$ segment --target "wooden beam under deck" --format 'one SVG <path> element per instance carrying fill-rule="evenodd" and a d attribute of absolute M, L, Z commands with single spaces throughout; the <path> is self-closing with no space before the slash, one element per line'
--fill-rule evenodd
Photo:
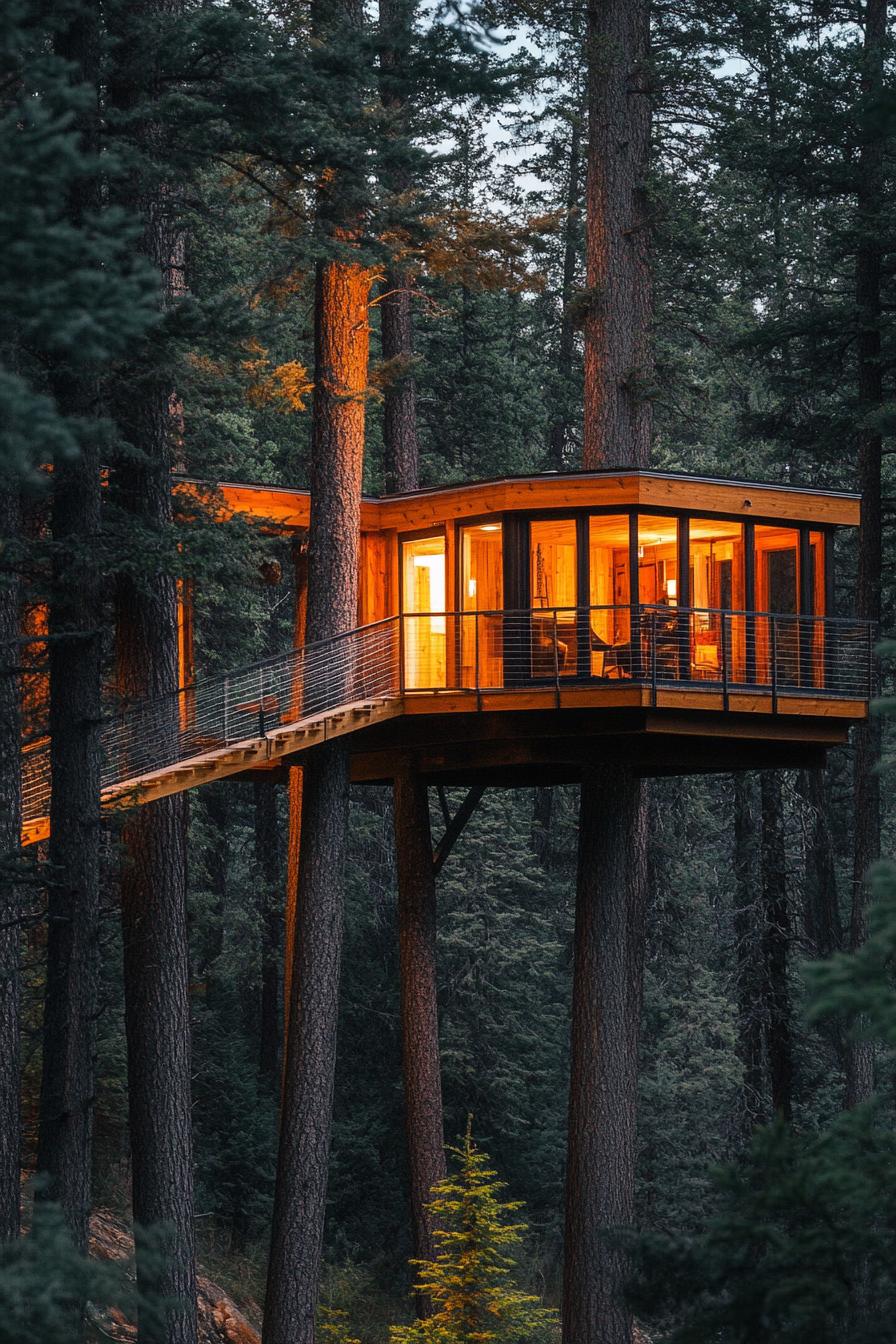
<path fill-rule="evenodd" d="M 646 774 L 671 774 L 817 764 L 828 748 L 846 743 L 851 723 L 867 715 L 865 702 L 810 696 L 778 695 L 778 713 L 771 713 L 771 696 L 756 692 L 730 692 L 726 711 L 721 691 L 689 687 L 660 690 L 654 699 L 650 687 L 617 685 L 607 686 L 547 686 L 492 692 L 461 691 L 418 693 L 353 703 L 302 722 L 197 755 L 104 789 L 101 802 L 104 810 L 120 810 L 183 791 L 217 779 L 270 770 L 299 761 L 306 751 L 332 738 L 354 734 L 352 773 L 357 782 L 391 780 L 401 753 L 413 752 L 423 773 L 478 783 L 483 775 L 509 778 L 516 769 L 528 778 L 537 770 L 574 773 L 596 759 L 612 759 L 622 753 Z M 39 818 L 23 825 L 23 845 L 38 842 L 49 835 L 49 818 Z"/>

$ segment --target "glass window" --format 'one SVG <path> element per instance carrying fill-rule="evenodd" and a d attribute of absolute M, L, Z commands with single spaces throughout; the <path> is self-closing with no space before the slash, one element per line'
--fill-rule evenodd
<path fill-rule="evenodd" d="M 530 526 L 531 651 L 532 675 L 536 677 L 573 676 L 577 669 L 576 605 L 577 601 L 577 530 L 575 519 L 533 521 Z"/>
<path fill-rule="evenodd" d="M 444 687 L 446 683 L 446 574 L 445 537 L 441 535 L 402 542 L 402 603 L 405 670 L 405 685 L 411 689 Z"/>
<path fill-rule="evenodd" d="M 809 530 L 809 574 L 810 614 L 823 618 L 826 613 L 825 552 L 825 535 L 821 531 Z M 823 619 L 805 622 L 811 672 L 811 685 L 820 688 L 824 686 L 825 661 L 825 627 Z"/>
<path fill-rule="evenodd" d="M 795 528 L 764 525 L 757 525 L 755 529 L 755 605 L 757 613 L 773 613 L 775 618 L 757 616 L 755 637 L 757 678 L 763 682 L 771 682 L 773 646 L 777 680 L 779 684 L 799 685 L 799 662 L 800 658 L 798 621 L 800 581 L 799 566 L 799 531 Z"/>
<path fill-rule="evenodd" d="M 678 532 L 676 519 L 662 516 L 638 515 L 638 600 L 643 604 L 675 606 L 678 600 Z"/>
<path fill-rule="evenodd" d="M 680 621 L 676 610 L 678 603 L 678 519 L 662 516 L 639 515 L 637 541 L 639 602 L 653 610 L 640 621 L 633 662 L 633 666 L 642 673 L 655 662 L 656 672 L 661 679 L 677 679 L 681 662 L 680 645 Z"/>
<path fill-rule="evenodd" d="M 746 604 L 743 524 L 697 517 L 689 519 L 689 605 L 693 610 L 689 621 L 691 673 L 693 679 L 718 680 L 723 674 L 723 636 L 727 639 L 728 675 L 732 681 L 743 681 L 746 674 L 746 653 L 747 623 L 742 615 L 731 616 L 723 623 L 720 611 L 744 612 Z"/>
<path fill-rule="evenodd" d="M 500 523 L 485 523 L 463 527 L 461 535 L 461 640 L 461 660 L 464 686 L 500 687 L 503 683 L 503 564 L 503 531 Z"/>
<path fill-rule="evenodd" d="M 592 516 L 589 521 L 589 584 L 591 671 L 592 676 L 624 677 L 631 674 L 630 647 L 630 602 L 629 515 Z"/>

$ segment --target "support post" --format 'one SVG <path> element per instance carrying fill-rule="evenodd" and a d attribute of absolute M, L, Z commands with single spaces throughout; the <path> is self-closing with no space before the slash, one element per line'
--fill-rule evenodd
<path fill-rule="evenodd" d="M 417 1258 L 430 1258 L 433 1253 L 432 1225 L 426 1208 L 433 1185 L 446 1175 L 445 1161 L 437 1005 L 435 877 L 426 782 L 411 762 L 404 762 L 394 780 L 394 819 L 398 888 L 398 924 L 403 1064 L 414 1252 Z M 417 1315 L 429 1315 L 429 1300 L 417 1294 Z"/>
<path fill-rule="evenodd" d="M 642 781 L 625 767 L 605 765 L 587 770 L 582 782 L 576 912 L 566 1202 L 563 1338 L 578 1344 L 632 1344 L 632 1320 L 623 1295 L 627 1267 L 624 1254 L 603 1241 L 605 1232 L 633 1222 L 638 1050 L 643 974 L 646 874 L 646 803 Z"/>

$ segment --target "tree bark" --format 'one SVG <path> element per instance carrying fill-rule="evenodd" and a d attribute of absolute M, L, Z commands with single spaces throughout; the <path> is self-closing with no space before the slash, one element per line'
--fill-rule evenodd
<path fill-rule="evenodd" d="M 550 424 L 548 436 L 548 453 L 550 468 L 561 471 L 569 467 L 571 459 L 567 449 L 572 421 L 569 411 L 569 402 L 571 395 L 575 341 L 575 326 L 572 305 L 579 251 L 581 168 L 581 126 L 577 115 L 571 122 L 563 251 L 560 336 L 557 359 L 557 371 L 560 394 L 560 412 Z"/>
<path fill-rule="evenodd" d="M 139 1319 L 139 1344 L 194 1344 L 197 1329 L 193 1196 L 191 1086 L 191 1028 L 188 993 L 189 957 L 186 911 L 186 795 L 180 794 L 144 805 L 131 812 L 122 829 L 121 913 L 124 950 L 124 978 L 134 1222 L 144 1228 L 166 1224 L 162 1260 L 137 1237 L 137 1274 L 141 1292 L 171 1303 L 158 1330 L 149 1316 Z M 162 696 L 178 685 L 176 583 L 173 576 L 158 572 L 143 581 L 120 576 L 117 597 L 117 656 L 119 689 L 127 699 Z M 164 388 L 148 388 L 139 400 L 132 392 L 132 413 L 143 413 L 131 422 L 131 439 L 144 450 L 143 464 L 120 469 L 115 485 L 123 508 L 132 513 L 141 529 L 161 537 L 171 520 L 169 396 Z M 160 733 L 176 734 L 178 706 L 172 695 L 169 718 L 159 724 Z"/>
<path fill-rule="evenodd" d="M 98 927 L 99 923 L 100 659 L 102 612 L 100 580 L 96 559 L 100 546 L 100 463 L 95 435 L 84 433 L 76 459 L 59 454 L 52 467 L 52 585 L 49 611 L 50 755 L 52 780 L 47 902 L 47 958 L 37 1167 L 49 1178 L 39 1197 L 58 1201 L 77 1247 L 86 1249 L 91 1186 Z M 73 81 L 96 89 L 98 49 L 97 12 L 87 5 L 69 20 L 56 42 L 57 53 L 71 63 Z M 60 363 L 51 372 L 53 394 L 60 412 L 77 424 L 94 416 L 98 383 L 95 371 Z M 98 204 L 99 183 L 95 172 L 78 180 L 70 194 L 67 214 L 77 228 Z M 81 144 L 87 152 L 99 150 L 96 103 L 85 103 L 76 121 Z"/>
<path fill-rule="evenodd" d="M 589 300 L 585 318 L 584 442 L 586 466 L 646 465 L 650 454 L 651 422 L 650 390 L 652 378 L 650 350 L 651 282 L 649 254 L 649 220 L 645 189 L 651 120 L 648 84 L 649 17 L 647 0 L 588 0 L 587 44 L 589 120 L 586 202 L 587 215 L 586 280 Z"/>
<path fill-rule="evenodd" d="M 436 944 L 436 895 L 427 785 L 411 763 L 406 763 L 394 779 L 394 818 L 398 888 L 398 913 L 402 1043 L 414 1254 L 417 1259 L 430 1259 L 434 1256 L 433 1225 L 426 1208 L 434 1185 L 446 1175 L 438 1018 Z M 417 1294 L 417 1310 L 420 1317 L 430 1314 L 431 1305 L 426 1295 Z"/>
<path fill-rule="evenodd" d="M 626 1255 L 604 1239 L 607 1233 L 633 1222 L 639 1031 L 642 993 L 646 891 L 646 806 L 642 781 L 622 766 L 591 768 L 583 778 L 576 908 L 568 1155 L 567 1159 L 563 1338 L 571 1344 L 630 1344 L 633 1320 L 623 1298 L 626 1269 Z"/>
<path fill-rule="evenodd" d="M 349 757 L 339 739 L 310 751 L 304 773 L 297 909 L 282 1111 L 263 1337 L 265 1344 L 314 1344 L 315 1317 L 322 1250 L 332 1113 L 349 800 Z M 318 264 L 315 310 L 315 386 L 312 431 L 308 609 L 308 642 L 326 639 L 353 628 L 357 621 L 361 493 L 369 338 L 368 305 L 372 272 L 352 263 L 329 261 Z"/>
<path fill-rule="evenodd" d="M 632 1319 L 622 1299 L 625 1257 L 601 1240 L 607 1227 L 630 1222 L 633 1211 L 639 1027 L 643 977 L 647 791 L 642 781 L 620 767 L 586 772 L 581 792 L 567 1182 L 563 1333 L 569 1344 L 632 1344 Z M 609 465 L 646 467 L 650 455 L 651 409 L 648 397 L 651 287 L 645 190 L 651 112 L 646 90 L 649 25 L 647 0 L 589 0 L 587 13 L 588 129 L 586 262 L 589 303 L 585 321 L 585 400 L 583 464 L 588 469 Z"/>
<path fill-rule="evenodd" d="M 741 1140 L 746 1143 L 764 1119 L 766 1114 L 764 1067 L 765 1005 L 763 991 L 762 937 L 763 913 L 759 900 L 758 821 L 755 776 L 741 771 L 733 777 L 734 799 L 734 915 L 733 919 L 738 1013 L 738 1043 L 743 1072 L 739 1124 Z"/>
<path fill-rule="evenodd" d="M 804 820 L 805 830 L 804 929 L 813 957 L 826 958 L 840 948 L 842 939 L 839 910 L 835 856 L 829 821 L 829 805 L 825 785 L 825 772 L 819 769 L 800 771 L 798 786 L 804 805 Z"/>
<path fill-rule="evenodd" d="M 413 367 L 412 275 L 405 266 L 395 263 L 387 267 L 381 288 L 380 306 L 382 359 L 388 368 L 383 410 L 384 472 L 387 493 L 418 489 L 419 451 L 416 410 L 416 391 Z M 417 0 L 379 0 L 379 23 L 383 44 L 380 58 L 382 103 L 388 115 L 393 139 L 403 134 L 405 98 L 395 80 L 401 71 L 403 56 L 409 45 Z M 394 166 L 385 187 L 396 200 L 411 186 L 407 172 Z"/>
<path fill-rule="evenodd" d="M 259 1054 L 258 1061 L 259 1076 L 275 1095 L 278 1086 L 282 1018 L 279 1003 L 279 971 L 282 937 L 281 909 L 276 894 L 280 888 L 281 871 L 278 859 L 280 852 L 280 832 L 277 813 L 277 783 L 260 779 L 254 786 L 254 833 L 256 862 L 260 881 L 259 910 L 261 926 L 261 978 L 258 1031 Z"/>
<path fill-rule="evenodd" d="M 884 399 L 881 341 L 882 240 L 880 212 L 884 186 L 884 144 L 882 131 L 865 129 L 859 156 L 857 182 L 856 304 L 859 327 L 857 345 L 858 454 L 857 473 L 862 500 L 856 602 L 858 617 L 878 623 L 881 618 L 882 530 L 882 434 L 875 419 Z M 850 950 L 861 948 L 867 934 L 868 869 L 880 857 L 880 784 L 875 769 L 881 745 L 879 720 L 873 717 L 855 728 L 853 889 L 849 936 Z M 865 0 L 862 94 L 866 106 L 882 89 L 888 6 L 887 0 Z M 846 1107 L 853 1107 L 870 1096 L 874 1086 L 873 1048 L 869 1041 L 849 1037 L 846 1043 Z"/>
<path fill-rule="evenodd" d="M 283 1038 L 285 1043 L 288 1035 L 292 972 L 295 954 L 295 938 L 302 826 L 303 766 L 291 766 L 288 775 L 288 825 L 285 902 L 284 907 L 283 991 Z M 299 545 L 294 554 L 295 595 L 294 626 L 294 648 L 304 647 L 307 633 L 308 559 L 307 545 Z M 297 686 L 295 696 L 300 697 L 301 691 Z M 301 707 L 296 704 L 296 714 Z M 285 1048 L 283 1058 L 285 1066 Z"/>
<path fill-rule="evenodd" d="M 186 913 L 186 797 L 182 793 L 134 809 L 122 829 L 121 901 L 133 1211 L 137 1226 L 165 1228 L 161 1256 L 139 1236 L 136 1241 L 137 1279 L 141 1292 L 166 1304 L 162 1312 L 141 1314 L 138 1325 L 139 1344 L 195 1344 L 197 1333 L 191 1102 L 191 1030 L 189 1006 L 189 954 Z M 172 521 L 171 472 L 183 453 L 181 404 L 169 377 L 155 371 L 159 350 L 146 347 L 119 381 L 119 417 L 130 451 L 119 464 L 112 480 L 117 504 L 142 540 L 143 573 L 118 576 L 116 599 L 116 653 L 119 690 L 126 700 L 160 697 L 159 739 L 178 733 L 178 645 L 177 584 L 164 559 Z M 180 13 L 179 0 L 135 0 L 117 15 L 110 98 L 139 157 L 120 202 L 142 221 L 141 253 L 160 274 L 162 310 L 170 310 L 186 292 L 183 236 L 177 220 L 177 192 L 167 176 L 165 132 L 151 114 L 160 89 L 154 54 L 143 49 L 149 19 L 153 32 L 172 23 Z"/>
<path fill-rule="evenodd" d="M 790 994 L 788 979 L 788 958 L 791 933 L 787 894 L 787 880 L 783 822 L 783 803 L 779 771 L 762 771 L 760 777 L 761 813 L 761 886 L 763 905 L 763 951 L 766 1006 L 766 1040 L 772 1107 L 774 1113 L 789 1123 L 792 1118 L 793 1070 Z"/>
<path fill-rule="evenodd" d="M 19 489 L 11 482 L 0 487 L 0 1244 L 19 1235 L 21 1138 L 20 1107 L 21 972 L 20 949 L 21 880 L 17 863 L 20 852 L 21 798 L 20 629 L 20 589 L 17 548 L 20 536 Z"/>

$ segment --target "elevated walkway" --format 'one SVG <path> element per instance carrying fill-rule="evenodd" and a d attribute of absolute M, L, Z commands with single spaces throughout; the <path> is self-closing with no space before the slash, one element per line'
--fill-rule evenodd
<path fill-rule="evenodd" d="M 324 741 L 351 735 L 355 778 L 373 781 L 391 778 L 396 751 L 414 751 L 425 771 L 452 779 L 471 775 L 503 782 L 572 777 L 593 754 L 635 750 L 633 758 L 649 774 L 804 762 L 797 748 L 816 753 L 845 740 L 851 723 L 866 716 L 871 686 L 872 628 L 865 623 L 817 618 L 638 607 L 613 611 L 626 638 L 611 645 L 595 635 L 601 609 L 436 613 L 396 616 L 228 673 L 198 680 L 174 694 L 116 709 L 102 727 L 102 808 L 122 810 L 229 776 L 278 768 Z M 45 738 L 23 751 L 23 844 L 33 844 L 49 835 L 50 749 Z M 713 741 L 712 750 L 695 751 L 693 742 Z M 758 750 L 761 743 L 777 744 L 771 755 Z"/>

